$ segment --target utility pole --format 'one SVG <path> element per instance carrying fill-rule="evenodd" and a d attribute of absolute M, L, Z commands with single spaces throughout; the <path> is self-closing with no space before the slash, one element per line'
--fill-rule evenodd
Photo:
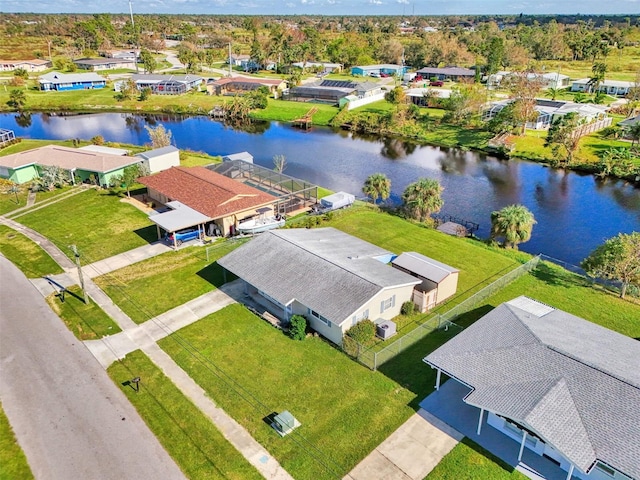
<path fill-rule="evenodd" d="M 136 69 L 136 73 L 138 74 L 139 73 L 138 62 L 138 49 L 139 51 L 137 38 L 135 32 L 135 27 L 133 15 L 132 10 L 132 4 L 131 0 L 129 0 L 130 18 L 131 18 L 132 28 L 132 32 L 134 36 L 134 40 L 136 40 L 134 44 L 135 51 L 134 52 L 134 61 Z"/>
<path fill-rule="evenodd" d="M 229 72 L 229 77 L 232 77 L 232 72 L 231 47 L 231 42 L 229 42 L 228 47 L 229 54 L 228 54 Z"/>
<path fill-rule="evenodd" d="M 85 287 L 84 283 L 83 274 L 80 262 L 80 255 L 75 244 L 70 246 L 74 254 L 76 266 L 77 266 L 80 285 L 83 292 L 84 300 L 85 304 L 89 304 L 89 299 Z"/>

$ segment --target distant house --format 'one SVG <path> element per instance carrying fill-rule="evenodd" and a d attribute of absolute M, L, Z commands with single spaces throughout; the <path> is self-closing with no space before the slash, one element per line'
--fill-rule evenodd
<path fill-rule="evenodd" d="M 391 319 L 399 314 L 402 303 L 411 299 L 413 287 L 421 281 L 387 265 L 390 252 L 333 228 L 285 229 L 266 232 L 218 260 L 218 264 L 245 281 L 245 292 L 262 304 L 273 314 L 285 320 L 296 314 L 305 316 L 313 329 L 334 343 L 340 345 L 344 334 L 349 328 L 364 319 L 369 319 L 377 323 Z"/>
<path fill-rule="evenodd" d="M 351 74 L 355 76 L 367 76 L 385 74 L 391 76 L 396 76 L 401 77 L 407 72 L 407 67 L 405 66 L 393 64 L 376 64 L 378 65 L 355 66 L 351 68 Z"/>
<path fill-rule="evenodd" d="M 0 60 L 0 71 L 13 71 L 17 69 L 21 68 L 29 72 L 36 72 L 43 71 L 51 67 L 51 63 L 49 60 L 37 59 L 33 59 L 31 60 Z"/>
<path fill-rule="evenodd" d="M 143 159 L 143 164 L 150 174 L 156 173 L 174 167 L 180 166 L 180 154 L 179 149 L 174 146 L 171 145 L 146 151 L 135 155 L 137 157 Z"/>
<path fill-rule="evenodd" d="M 419 75 L 427 79 L 435 78 L 442 81 L 446 80 L 459 81 L 463 79 L 474 79 L 476 74 L 475 70 L 461 67 L 446 67 L 442 68 L 430 67 L 425 67 L 415 72 Z"/>
<path fill-rule="evenodd" d="M 84 59 L 73 60 L 73 62 L 78 68 L 86 70 L 95 71 L 118 69 L 135 69 L 136 65 L 135 61 L 126 59 L 108 58 L 82 58 Z"/>
<path fill-rule="evenodd" d="M 251 59 L 250 55 L 244 54 L 232 54 L 232 55 L 228 57 L 227 63 L 232 65 L 233 66 L 238 66 L 240 67 L 247 64 L 250 60 Z"/>
<path fill-rule="evenodd" d="M 425 312 L 455 294 L 457 287 L 459 270 L 430 258 L 416 252 L 406 252 L 401 254 L 391 261 L 392 266 L 421 280 L 421 284 L 417 286 L 414 292 L 412 300 L 419 307 L 421 312 Z"/>
<path fill-rule="evenodd" d="M 356 82 L 339 80 L 323 80 L 318 83 L 301 85 L 290 89 L 286 98 L 295 101 L 311 101 L 320 103 L 341 104 L 342 99 L 352 95 L 358 98 L 364 98 L 380 94 L 382 91 L 381 85 L 373 82 L 364 82 L 360 83 Z"/>
<path fill-rule="evenodd" d="M 530 80 L 538 79 L 542 85 L 542 88 L 553 88 L 560 89 L 568 87 L 570 78 L 569 76 L 555 72 L 549 72 L 541 74 L 541 73 L 530 72 L 525 75 Z M 512 72 L 506 71 L 499 71 L 488 76 L 486 80 L 488 87 L 499 87 L 503 81 L 511 76 L 516 75 Z"/>
<path fill-rule="evenodd" d="M 618 123 L 617 126 L 621 128 L 625 137 L 630 137 L 629 130 L 633 127 L 639 124 L 640 124 L 640 115 L 636 115 L 638 116 L 628 118 Z"/>
<path fill-rule="evenodd" d="M 249 163 L 254 163 L 254 158 L 249 152 L 245 151 L 237 153 L 226 155 L 222 157 L 223 162 L 232 162 L 236 160 L 240 160 Z"/>
<path fill-rule="evenodd" d="M 70 182 L 75 184 L 77 179 L 81 182 L 89 183 L 93 181 L 104 187 L 108 187 L 113 178 L 122 174 L 126 167 L 141 163 L 139 158 L 120 155 L 52 145 L 46 146 L 0 157 L 0 177 L 8 179 L 19 184 L 28 182 L 40 176 L 43 166 L 54 166 L 68 171 Z"/>
<path fill-rule="evenodd" d="M 269 206 L 272 210 L 277 198 L 260 190 L 202 167 L 173 167 L 156 174 L 140 178 L 139 182 L 146 186 L 148 191 L 148 197 L 155 202 L 165 205 L 172 201 L 178 201 L 205 216 L 212 222 L 216 224 L 221 232 L 226 235 L 232 233 L 237 223 L 257 215 L 257 209 Z"/>
<path fill-rule="evenodd" d="M 326 73 L 337 73 L 342 71 L 343 66 L 342 64 L 325 62 L 312 62 L 309 61 L 305 62 L 295 62 L 291 64 L 298 68 L 317 70 Z"/>
<path fill-rule="evenodd" d="M 125 60 L 129 60 L 133 62 L 137 61 L 139 56 L 136 51 L 126 50 L 108 50 L 99 52 L 102 57 Z"/>
<path fill-rule="evenodd" d="M 199 88 L 203 81 L 203 78 L 195 75 L 173 75 L 151 74 L 135 74 L 130 78 L 135 82 L 138 89 L 150 88 L 153 94 L 167 94 L 172 95 L 185 93 L 195 88 Z"/>
<path fill-rule="evenodd" d="M 582 480 L 627 480 L 640 478 L 640 342 L 532 299 L 523 296 L 501 304 L 426 357 L 424 361 L 437 371 L 435 402 L 446 392 L 455 392 L 459 401 L 478 409 L 477 436 L 481 439 L 485 422 L 521 446 L 516 462 L 524 462 L 523 455 L 525 449 L 550 459 L 562 470 L 555 478 L 578 478 Z M 448 395 L 446 409 L 457 408 Z M 442 386 L 442 373 L 452 379 Z"/>
<path fill-rule="evenodd" d="M 608 107 L 604 105 L 586 104 L 564 101 L 557 101 L 545 99 L 536 99 L 536 104 L 535 109 L 538 113 L 537 119 L 527 122 L 526 128 L 538 130 L 549 128 L 554 120 L 569 113 L 575 113 L 587 123 L 596 121 L 609 119 L 608 123 L 610 124 L 611 120 L 607 115 Z M 482 117 L 483 121 L 488 121 L 495 117 L 499 112 L 514 100 L 508 99 L 491 103 L 484 111 Z M 602 128 L 609 125 L 603 125 Z"/>
<path fill-rule="evenodd" d="M 107 79 L 95 73 L 81 73 L 65 74 L 54 71 L 40 76 L 38 80 L 40 85 L 40 89 L 46 91 L 54 90 L 57 91 L 82 90 L 105 88 Z"/>
<path fill-rule="evenodd" d="M 603 80 L 600 84 L 598 90 L 606 94 L 614 96 L 624 96 L 628 94 L 631 89 L 635 86 L 635 82 L 610 80 Z M 574 80 L 571 85 L 571 92 L 591 92 L 593 89 L 593 85 L 590 78 L 581 78 L 583 79 Z"/>
<path fill-rule="evenodd" d="M 268 88 L 271 94 L 277 94 L 277 92 L 286 89 L 287 84 L 285 80 L 277 79 L 251 78 L 241 77 L 225 77 L 212 82 L 208 82 L 206 87 L 208 95 L 231 95 L 240 94 L 255 90 L 263 86 Z"/>

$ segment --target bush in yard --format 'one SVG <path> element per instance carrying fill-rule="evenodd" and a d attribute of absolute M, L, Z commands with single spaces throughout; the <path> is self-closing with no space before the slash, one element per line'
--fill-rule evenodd
<path fill-rule="evenodd" d="M 297 340 L 304 340 L 306 335 L 306 330 L 307 322 L 305 317 L 300 315 L 293 315 L 290 320 L 289 333 L 290 338 Z"/>
<path fill-rule="evenodd" d="M 366 345 L 372 342 L 374 339 L 376 331 L 376 327 L 372 320 L 365 319 L 350 328 L 345 334 L 350 337 L 357 342 L 363 345 Z"/>
<path fill-rule="evenodd" d="M 413 313 L 417 310 L 417 306 L 411 301 L 407 301 L 402 304 L 401 310 L 401 314 L 404 315 L 409 315 Z"/>

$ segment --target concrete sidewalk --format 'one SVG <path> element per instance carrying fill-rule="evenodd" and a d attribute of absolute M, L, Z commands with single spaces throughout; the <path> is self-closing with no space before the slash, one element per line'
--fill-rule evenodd
<path fill-rule="evenodd" d="M 122 332 L 97 340 L 91 340 L 83 342 L 103 367 L 107 367 L 119 359 L 124 358 L 127 354 L 150 345 L 180 329 L 235 302 L 235 298 L 242 294 L 243 284 L 239 279 L 224 285 L 219 289 L 207 293 L 188 302 L 151 319 L 139 325 L 124 327 Z"/>
<path fill-rule="evenodd" d="M 151 244 L 145 245 L 99 261 L 83 266 L 82 269 L 84 275 L 90 278 L 94 278 L 159 255 L 174 250 L 163 241 L 158 241 Z"/>
<path fill-rule="evenodd" d="M 408 420 L 355 467 L 344 479 L 349 480 L 423 480 L 441 460 L 449 452 L 464 438 L 462 434 L 424 410 L 420 410 Z"/>

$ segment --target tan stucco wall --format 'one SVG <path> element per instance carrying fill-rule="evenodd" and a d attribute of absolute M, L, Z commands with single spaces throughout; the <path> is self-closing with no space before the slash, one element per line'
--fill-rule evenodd
<path fill-rule="evenodd" d="M 438 285 L 437 292 L 437 296 L 436 303 L 440 303 L 452 296 L 456 293 L 459 273 L 457 272 L 451 274 L 446 278 Z"/>

